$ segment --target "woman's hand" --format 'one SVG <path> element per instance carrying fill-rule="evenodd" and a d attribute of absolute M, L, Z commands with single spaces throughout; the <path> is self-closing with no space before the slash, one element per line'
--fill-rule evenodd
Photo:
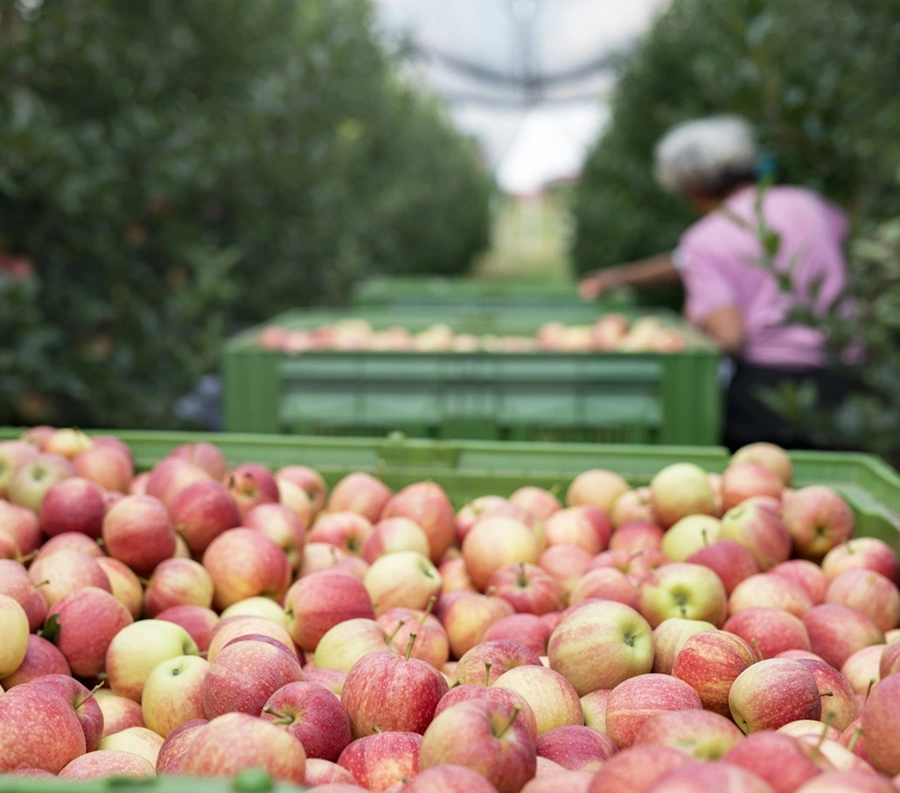
<path fill-rule="evenodd" d="M 581 279 L 578 286 L 579 295 L 584 299 L 589 300 L 593 300 L 617 287 L 623 285 L 617 271 L 612 268 L 591 273 Z"/>

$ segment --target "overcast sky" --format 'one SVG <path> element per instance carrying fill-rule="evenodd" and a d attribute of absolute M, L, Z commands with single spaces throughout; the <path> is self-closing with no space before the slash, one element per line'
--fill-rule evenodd
<path fill-rule="evenodd" d="M 423 53 L 413 63 L 417 77 L 448 99 L 458 127 L 478 138 L 502 188 L 513 193 L 532 193 L 548 181 L 577 174 L 589 145 L 595 140 L 608 116 L 603 100 L 613 83 L 613 73 L 598 69 L 577 79 L 555 84 L 543 93 L 554 102 L 522 103 L 522 91 L 512 84 L 474 77 L 458 64 L 476 67 L 488 75 L 551 77 L 591 64 L 626 49 L 646 28 L 654 15 L 669 0 L 377 0 L 382 28 L 391 39 L 406 35 Z"/>

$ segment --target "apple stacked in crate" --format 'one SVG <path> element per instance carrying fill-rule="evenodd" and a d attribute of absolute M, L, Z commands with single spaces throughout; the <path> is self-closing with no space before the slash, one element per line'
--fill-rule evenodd
<path fill-rule="evenodd" d="M 118 439 L 40 427 L 0 446 L 0 754 L 0 791 L 11 777 L 70 780 L 110 777 L 230 777 L 255 767 L 281 782 L 325 791 L 648 792 L 895 791 L 900 773 L 900 610 L 897 558 L 885 541 L 854 535 L 854 513 L 838 493 L 822 484 L 793 488 L 791 458 L 776 446 L 756 445 L 739 451 L 720 475 L 686 462 L 665 466 L 647 486 L 633 487 L 614 470 L 589 469 L 572 480 L 564 497 L 532 485 L 454 505 L 439 481 L 420 481 L 395 490 L 368 472 L 350 472 L 332 486 L 306 465 L 229 464 L 214 443 L 194 442 L 174 449 L 147 472 L 136 473 L 130 449 Z"/>

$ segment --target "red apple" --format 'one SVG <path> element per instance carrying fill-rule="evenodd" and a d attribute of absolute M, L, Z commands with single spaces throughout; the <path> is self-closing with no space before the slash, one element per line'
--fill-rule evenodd
<path fill-rule="evenodd" d="M 826 594 L 825 601 L 829 603 L 838 603 L 855 608 L 869 615 L 883 632 L 900 626 L 900 592 L 895 584 L 883 575 L 872 570 L 860 569 L 851 569 L 838 574 L 829 584 Z"/>
<path fill-rule="evenodd" d="M 533 740 L 537 740 L 537 724 L 535 716 L 530 706 L 525 698 L 517 692 L 509 689 L 492 686 L 465 684 L 459 684 L 452 687 L 442 698 L 435 711 L 435 718 L 444 711 L 459 703 L 474 700 L 486 700 L 492 702 L 497 702 L 519 710 L 517 719 L 523 723 Z"/>
<path fill-rule="evenodd" d="M 177 447 L 171 451 L 167 457 L 185 460 L 203 469 L 214 479 L 221 480 L 227 472 L 228 468 L 226 458 L 220 449 L 211 443 L 201 442 L 186 443 Z"/>
<path fill-rule="evenodd" d="M 209 648 L 211 636 L 214 629 L 219 621 L 219 616 L 209 608 L 188 605 L 171 607 L 156 615 L 156 619 L 172 622 L 184 628 L 198 646 L 199 652 L 206 652 Z"/>
<path fill-rule="evenodd" d="M 128 493 L 134 476 L 134 465 L 131 455 L 114 444 L 95 442 L 93 446 L 79 453 L 72 461 L 76 475 L 96 483 L 106 491 Z"/>
<path fill-rule="evenodd" d="M 792 478 L 792 464 L 789 456 L 782 447 L 766 442 L 757 442 L 744 446 L 733 453 L 730 464 L 734 465 L 744 463 L 757 463 L 764 466 L 773 472 L 777 474 L 785 487 L 790 485 Z"/>
<path fill-rule="evenodd" d="M 721 538 L 734 540 L 744 546 L 753 556 L 761 571 L 766 571 L 789 558 L 791 551 L 791 537 L 784 523 L 777 513 L 760 503 L 747 502 L 729 510 L 723 515 L 721 523 Z"/>
<path fill-rule="evenodd" d="M 861 568 L 870 569 L 880 573 L 896 584 L 900 581 L 900 567 L 893 549 L 885 541 L 872 537 L 856 537 L 848 540 L 829 551 L 822 560 L 821 569 L 830 581 L 846 570 Z"/>
<path fill-rule="evenodd" d="M 771 731 L 765 731 L 752 734 L 726 752 L 722 759 L 729 763 L 743 767 L 768 782 L 777 793 L 793 793 L 805 783 L 822 773 L 822 769 L 812 761 L 805 750 L 797 740 L 791 736 Z"/>
<path fill-rule="evenodd" d="M 803 793 L 864 793 L 893 793 L 897 789 L 891 785 L 890 781 L 881 776 L 873 773 L 866 767 L 858 769 L 842 770 L 827 774 L 823 774 L 805 784 L 802 789 Z"/>
<path fill-rule="evenodd" d="M 747 578 L 735 587 L 728 600 L 729 612 L 734 614 L 744 609 L 757 607 L 781 609 L 802 618 L 813 606 L 812 600 L 803 586 L 786 577 L 768 573 L 760 573 Z"/>
<path fill-rule="evenodd" d="M 900 671 L 900 642 L 896 641 L 892 641 L 887 644 L 882 653 L 879 663 L 879 678 L 883 678 Z"/>
<path fill-rule="evenodd" d="M 449 639 L 443 625 L 428 609 L 424 610 L 401 608 L 388 609 L 376 619 L 385 630 L 390 638 L 392 646 L 397 653 L 405 654 L 409 645 L 411 634 L 416 633 L 410 657 L 426 662 L 439 669 L 449 660 Z"/>
<path fill-rule="evenodd" d="M 130 699 L 116 695 L 107 689 L 101 688 L 93 694 L 103 715 L 103 730 L 102 737 L 133 727 L 144 726 L 143 716 L 140 704 Z"/>
<path fill-rule="evenodd" d="M 201 564 L 189 559 L 168 559 L 160 563 L 155 569 L 147 587 L 145 598 L 145 614 L 153 618 L 166 609 L 178 606 L 193 605 L 209 608 L 212 604 L 213 596 L 213 581 L 208 571 Z"/>
<path fill-rule="evenodd" d="M 439 594 L 442 582 L 437 569 L 428 557 L 413 551 L 400 551 L 377 558 L 367 570 L 362 580 L 371 600 L 377 616 L 392 608 L 401 607 L 416 609 L 424 609 L 432 598 Z"/>
<path fill-rule="evenodd" d="M 104 717 L 99 705 L 93 697 L 92 692 L 82 684 L 67 674 L 47 674 L 36 679 L 28 685 L 42 688 L 57 693 L 70 703 L 81 725 L 85 739 L 85 751 L 92 752 L 98 748 L 104 728 Z"/>
<path fill-rule="evenodd" d="M 607 549 L 612 531 L 612 526 L 606 513 L 594 506 L 587 505 L 566 508 L 556 512 L 545 521 L 544 526 L 548 546 L 561 544 L 581 547 L 593 555 Z"/>
<path fill-rule="evenodd" d="M 667 711 L 700 710 L 704 706 L 697 692 L 688 684 L 672 676 L 649 673 L 624 680 L 613 689 L 608 699 L 606 713 L 606 732 L 622 750 L 631 746 L 644 723 L 653 716 Z"/>
<path fill-rule="evenodd" d="M 555 512 L 562 508 L 560 501 L 551 491 L 542 488 L 531 486 L 524 486 L 513 492 L 508 499 L 511 503 L 526 510 L 538 520 L 545 521 Z"/>
<path fill-rule="evenodd" d="M 537 563 L 542 548 L 539 540 L 534 531 L 523 523 L 515 519 L 503 517 L 488 517 L 475 524 L 466 536 L 461 548 L 468 572 L 477 588 L 484 590 L 490 578 L 497 570 L 510 564 L 516 564 L 520 562 Z"/>
<path fill-rule="evenodd" d="M 556 727 L 568 725 L 583 725 L 583 714 L 578 693 L 568 680 L 557 672 L 542 665 L 527 664 L 514 667 L 503 673 L 493 685 L 502 688 L 506 688 L 521 694 L 529 704 L 535 716 L 538 736 Z"/>
<path fill-rule="evenodd" d="M 435 766 L 419 772 L 409 781 L 400 788 L 400 793 L 497 793 L 494 785 L 478 772 L 460 765 L 447 764 Z M 309 774 L 306 782 L 309 784 Z"/>
<path fill-rule="evenodd" d="M 237 639 L 243 637 L 252 637 L 256 639 L 267 637 L 276 641 L 295 656 L 299 657 L 295 645 L 285 627 L 266 618 L 253 615 L 237 615 L 223 618 L 214 626 L 211 634 L 207 655 L 207 659 L 212 662 L 220 650 Z"/>
<path fill-rule="evenodd" d="M 429 540 L 432 561 L 437 562 L 453 541 L 455 534 L 455 514 L 449 499 L 441 487 L 433 482 L 420 482 L 408 486 L 395 494 L 385 506 L 381 518 L 407 517 L 422 528 Z"/>
<path fill-rule="evenodd" d="M 200 554 L 207 548 L 210 542 L 226 530 L 240 526 L 241 520 L 234 497 L 218 482 L 213 480 L 201 480 L 192 483 L 180 491 L 169 503 L 169 512 L 173 523 L 180 536 L 184 538 L 192 552 Z"/>
<path fill-rule="evenodd" d="M 306 527 L 295 513 L 281 503 L 265 503 L 252 508 L 245 514 L 241 524 L 245 527 L 255 529 L 274 541 L 284 552 L 292 569 L 298 569 L 302 561 L 306 535 Z"/>
<path fill-rule="evenodd" d="M 751 497 L 758 496 L 765 496 L 777 499 L 781 498 L 784 485 L 779 475 L 760 463 L 748 462 L 732 462 L 722 475 L 722 495 L 723 507 L 726 512 Z"/>
<path fill-rule="evenodd" d="M 261 595 L 278 600 L 284 596 L 291 582 L 291 572 L 289 563 L 282 549 L 273 541 L 254 529 L 237 528 L 226 531 L 214 539 L 203 554 L 203 564 L 212 578 L 214 585 L 214 604 L 219 610 L 247 598 Z"/>
<path fill-rule="evenodd" d="M 689 638 L 700 632 L 717 630 L 715 625 L 706 621 L 671 617 L 663 621 L 653 629 L 652 637 L 654 652 L 652 672 L 662 674 L 671 674 L 677 656 Z"/>
<path fill-rule="evenodd" d="M 640 589 L 637 582 L 617 569 L 610 567 L 601 567 L 588 571 L 573 583 L 568 602 L 573 605 L 590 600 L 613 600 L 637 609 L 640 601 Z"/>
<path fill-rule="evenodd" d="M 373 791 L 385 791 L 406 779 L 414 777 L 419 772 L 419 760 L 422 736 L 416 733 L 398 732 L 385 732 L 363 737 L 352 742 L 344 749 L 338 761 L 340 766 L 351 772 L 362 788 Z"/>
<path fill-rule="evenodd" d="M 795 551 L 801 556 L 817 561 L 822 560 L 828 551 L 844 542 L 851 536 L 854 525 L 854 519 L 852 511 L 842 497 L 829 487 L 818 485 L 802 488 L 785 495 L 783 514 L 784 523 L 793 541 Z"/>
<path fill-rule="evenodd" d="M 46 617 L 47 603 L 42 595 L 34 585 L 24 565 L 11 559 L 0 559 L 0 594 L 6 595 L 16 600 L 23 609 L 28 620 L 29 630 L 33 631 L 42 626 Z"/>
<path fill-rule="evenodd" d="M 688 684 L 698 693 L 704 708 L 725 716 L 730 714 L 728 697 L 733 682 L 739 675 L 758 660 L 754 649 L 750 644 L 738 636 L 723 630 L 701 632 L 688 638 L 676 657 L 672 670 L 672 675 Z"/>
<path fill-rule="evenodd" d="M 25 555 L 32 553 L 41 543 L 42 534 L 36 514 L 27 508 L 16 505 L 0 499 L 0 536 L 5 534 L 13 540 L 19 553 Z"/>
<path fill-rule="evenodd" d="M 732 716 L 739 727 L 746 733 L 778 728 L 796 719 L 819 719 L 822 711 L 821 698 L 817 681 L 808 668 L 799 661 L 784 659 L 766 659 L 756 663 L 739 675 L 732 685 L 729 695 L 729 703 Z"/>
<path fill-rule="evenodd" d="M 174 556 L 176 548 L 176 535 L 164 504 L 152 496 L 127 496 L 118 502 L 107 512 L 103 522 L 103 539 L 109 555 L 128 565 L 138 575 L 149 576 L 160 562 Z"/>
<path fill-rule="evenodd" d="M 590 505 L 609 513 L 617 499 L 631 489 L 627 481 L 619 474 L 612 471 L 601 469 L 591 469 L 580 474 L 574 479 L 567 490 L 566 501 L 568 507 L 574 507 L 584 505 Z"/>
<path fill-rule="evenodd" d="M 482 644 L 494 641 L 512 641 L 517 642 L 533 652 L 538 656 L 546 655 L 549 638 L 552 631 L 547 623 L 535 615 L 526 613 L 518 613 L 499 620 L 487 628 L 482 637 Z"/>
<path fill-rule="evenodd" d="M 0 687 L 7 690 L 15 686 L 24 684 L 45 675 L 70 675 L 71 671 L 65 657 L 57 647 L 42 637 L 33 634 L 28 636 L 26 652 L 22 661 L 14 671 L 0 679 Z"/>
<path fill-rule="evenodd" d="M 731 539 L 720 539 L 690 554 L 684 561 L 695 564 L 701 564 L 709 568 L 719 576 L 725 588 L 726 594 L 730 595 L 742 581 L 759 572 L 759 567 L 751 553 L 743 546 Z"/>
<path fill-rule="evenodd" d="M 690 709 L 686 710 L 670 710 L 653 715 L 644 722 L 635 736 L 632 746 L 652 745 L 669 747 L 683 752 L 695 760 L 715 760 L 721 758 L 726 752 L 744 739 L 744 735 L 735 725 L 731 719 L 707 710 Z"/>
<path fill-rule="evenodd" d="M 167 737 L 160 748 L 157 760 L 157 775 L 178 775 L 180 772 L 184 754 L 197 734 L 199 729 L 209 723 L 206 719 L 192 719 L 175 728 Z"/>
<path fill-rule="evenodd" d="M 810 639 L 803 621 L 794 615 L 779 609 L 760 607 L 754 607 L 743 610 L 731 616 L 724 625 L 723 629 L 739 636 L 752 645 L 762 658 L 773 658 L 786 651 L 793 650 L 811 651 Z"/>
<path fill-rule="evenodd" d="M 609 550 L 596 555 L 588 566 L 587 571 L 595 569 L 612 567 L 629 576 L 638 583 L 650 577 L 651 573 L 660 567 L 671 562 L 662 551 L 648 549 L 639 551 L 617 551 Z"/>
<path fill-rule="evenodd" d="M 496 596 L 462 592 L 460 596 L 449 605 L 441 618 L 448 635 L 451 651 L 454 657 L 460 658 L 469 650 L 481 641 L 483 634 L 490 625 L 515 612 L 513 606 L 507 601 Z"/>
<path fill-rule="evenodd" d="M 415 551 L 425 556 L 430 556 L 430 548 L 427 537 L 422 529 L 412 521 L 406 518 L 398 517 L 378 521 L 374 526 L 372 531 L 364 541 L 362 549 L 362 558 L 371 565 L 380 556 L 398 551 Z"/>
<path fill-rule="evenodd" d="M 900 749 L 896 737 L 900 728 L 900 674 L 893 674 L 883 679 L 872 689 L 861 715 L 865 747 L 872 766 L 878 771 L 889 776 L 900 774 Z"/>
<path fill-rule="evenodd" d="M 327 502 L 327 508 L 329 512 L 354 512 L 364 516 L 372 523 L 377 522 L 387 503 L 393 495 L 392 490 L 373 476 L 365 472 L 355 472 L 346 476 L 336 483 L 331 492 Z"/>
<path fill-rule="evenodd" d="M 880 661 L 886 645 L 869 645 L 853 653 L 845 662 L 841 668 L 841 673 L 850 684 L 856 695 L 865 697 L 872 686 L 880 680 Z"/>
<path fill-rule="evenodd" d="M 739 766 L 724 762 L 708 763 L 691 761 L 673 771 L 658 781 L 648 790 L 652 793 L 773 793 L 772 787 L 760 777 Z"/>
<path fill-rule="evenodd" d="M 128 751 L 105 749 L 88 753 L 76 758 L 66 765 L 59 773 L 59 779 L 70 781 L 116 778 L 122 778 L 134 780 L 151 779 L 155 777 L 155 766 L 148 759 Z"/>
<path fill-rule="evenodd" d="M 825 603 L 812 608 L 802 618 L 810 639 L 810 649 L 838 670 L 854 652 L 868 645 L 884 643 L 884 634 L 872 618 L 867 614 L 855 608 L 836 603 Z"/>
<path fill-rule="evenodd" d="M 650 485 L 652 501 L 655 513 L 662 527 L 668 528 L 687 515 L 698 514 L 717 515 L 717 508 L 713 491 L 706 474 L 700 467 L 690 463 L 677 463 L 668 466 L 655 475 Z"/>
<path fill-rule="evenodd" d="M 328 490 L 325 482 L 321 475 L 313 469 L 306 466 L 296 465 L 291 465 L 279 469 L 276 473 L 277 479 L 283 479 L 299 487 L 310 497 L 314 514 L 322 510 L 324 506 Z"/>
<path fill-rule="evenodd" d="M 97 539 L 100 535 L 106 508 L 102 489 L 92 481 L 78 477 L 69 477 L 59 482 L 48 490 L 42 502 L 39 517 L 42 529 L 50 537 L 66 532 L 78 532 Z"/>
<path fill-rule="evenodd" d="M 656 525 L 658 521 L 653 504 L 650 487 L 639 487 L 632 490 L 627 491 L 617 498 L 610 510 L 610 516 L 613 526 L 618 529 L 630 522 L 642 522 Z"/>
<path fill-rule="evenodd" d="M 36 458 L 40 452 L 33 444 L 20 440 L 0 441 L 0 499 L 5 499 L 7 495 L 8 484 L 16 470 L 23 464 Z"/>
<path fill-rule="evenodd" d="M 357 513 L 348 511 L 342 512 L 323 513 L 316 520 L 307 535 L 307 541 L 311 543 L 323 542 L 328 543 L 352 555 L 361 556 L 365 544 L 373 532 L 373 525 L 367 518 Z"/>
<path fill-rule="evenodd" d="M 134 476 L 128 490 L 128 495 L 147 495 L 146 490 L 151 474 L 149 471 L 145 471 Z"/>
<path fill-rule="evenodd" d="M 277 483 L 273 474 L 267 467 L 257 463 L 245 463 L 237 466 L 222 479 L 223 483 L 234 498 L 237 504 L 239 513 L 243 517 L 249 510 L 258 505 L 265 503 L 278 502 L 280 497 Z"/>
<path fill-rule="evenodd" d="M 183 459 L 169 457 L 162 460 L 151 471 L 145 487 L 145 494 L 159 500 L 168 507 L 183 490 L 197 482 L 210 481 L 211 477 L 206 471 L 198 466 Z"/>
<path fill-rule="evenodd" d="M 609 550 L 616 550 L 635 551 L 642 550 L 661 550 L 662 540 L 664 536 L 664 530 L 654 523 L 642 520 L 631 520 L 620 525 L 613 533 L 609 542 Z"/>
<path fill-rule="evenodd" d="M 454 678 L 462 684 L 486 686 L 494 685 L 502 675 L 511 669 L 524 665 L 541 666 L 540 655 L 518 642 L 509 640 L 497 640 L 491 641 L 483 640 L 466 652 L 459 660 L 454 671 Z"/>
<path fill-rule="evenodd" d="M 536 743 L 537 756 L 552 760 L 567 770 L 594 772 L 599 770 L 611 756 L 618 752 L 619 748 L 610 737 L 584 726 L 570 725 L 552 729 L 539 736 Z"/>
<path fill-rule="evenodd" d="M 357 793 L 365 789 L 356 785 L 356 778 L 350 773 L 335 762 L 307 756 L 305 787 L 310 788 L 324 789 L 327 793 Z"/>
<path fill-rule="evenodd" d="M 495 595 L 509 601 L 513 606 L 517 613 L 540 614 L 560 610 L 565 604 L 565 593 L 562 585 L 541 567 L 523 562 L 499 568 L 489 579 L 486 588 L 492 589 Z"/>
<path fill-rule="evenodd" d="M 261 718 L 270 721 L 291 734 L 303 745 L 308 758 L 317 758 L 336 762 L 342 751 L 352 740 L 350 720 L 339 699 L 329 690 L 317 683 L 299 681 L 284 685 L 273 693 L 264 705 Z"/>
<path fill-rule="evenodd" d="M 772 573 L 786 577 L 799 584 L 804 588 L 812 601 L 814 606 L 824 602 L 828 584 L 828 580 L 821 567 L 810 561 L 801 559 L 792 559 L 777 565 L 771 569 Z"/>
<path fill-rule="evenodd" d="M 569 590 L 573 584 L 587 569 L 593 558 L 586 550 L 575 546 L 558 545 L 545 548 L 539 557 L 538 564 L 566 587 Z"/>
<path fill-rule="evenodd" d="M 595 774 L 587 793 L 646 793 L 657 780 L 665 777 L 678 767 L 691 762 L 689 754 L 664 746 L 634 746 L 627 751 L 618 753 L 609 760 L 600 771 Z"/>

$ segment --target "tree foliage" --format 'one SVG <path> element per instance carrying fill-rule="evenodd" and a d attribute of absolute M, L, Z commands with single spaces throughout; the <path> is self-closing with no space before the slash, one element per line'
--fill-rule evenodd
<path fill-rule="evenodd" d="M 0 273 L 0 323 L 5 341 L 0 363 L 0 419 L 116 426 L 166 426 L 174 398 L 188 390 L 198 375 L 214 367 L 223 338 L 240 323 L 258 322 L 287 307 L 342 301 L 353 279 L 372 273 L 428 271 L 459 273 L 488 241 L 488 182 L 471 144 L 455 132 L 436 104 L 401 79 L 393 59 L 376 40 L 369 0 L 155 0 L 147 4 L 99 0 L 46 0 L 21 4 L 0 0 L 0 206 L 0 250 L 31 259 L 36 274 L 27 284 Z"/>

